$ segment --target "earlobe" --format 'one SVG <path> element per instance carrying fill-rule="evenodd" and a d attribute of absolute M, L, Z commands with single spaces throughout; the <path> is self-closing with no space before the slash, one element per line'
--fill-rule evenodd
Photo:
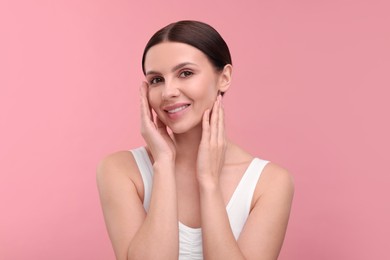
<path fill-rule="evenodd" d="M 223 69 L 220 75 L 220 78 L 219 91 L 224 93 L 225 92 L 227 91 L 230 86 L 232 77 L 232 66 L 231 64 L 227 64 Z"/>

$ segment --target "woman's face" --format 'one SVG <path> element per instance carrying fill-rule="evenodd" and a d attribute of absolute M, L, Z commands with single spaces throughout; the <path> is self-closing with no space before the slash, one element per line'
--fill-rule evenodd
<path fill-rule="evenodd" d="M 145 67 L 146 79 L 149 85 L 148 91 L 149 99 L 149 103 L 160 119 L 175 133 L 183 133 L 199 125 L 205 110 L 211 108 L 217 96 L 219 89 L 223 88 L 222 72 L 217 72 L 204 53 L 192 46 L 187 44 L 175 42 L 164 42 L 151 47 L 147 52 L 144 65 Z"/>

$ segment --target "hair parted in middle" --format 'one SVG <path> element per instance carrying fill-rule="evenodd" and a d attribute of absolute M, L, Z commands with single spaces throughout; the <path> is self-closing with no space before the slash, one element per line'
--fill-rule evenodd
<path fill-rule="evenodd" d="M 182 20 L 168 25 L 157 31 L 149 40 L 144 50 L 142 58 L 142 69 L 144 74 L 146 73 L 144 66 L 145 58 L 148 51 L 153 46 L 163 42 L 176 42 L 188 44 L 198 49 L 204 53 L 216 69 L 220 71 L 228 64 L 232 64 L 232 61 L 229 49 L 226 43 L 219 33 L 211 26 L 203 22 L 190 20 Z"/>

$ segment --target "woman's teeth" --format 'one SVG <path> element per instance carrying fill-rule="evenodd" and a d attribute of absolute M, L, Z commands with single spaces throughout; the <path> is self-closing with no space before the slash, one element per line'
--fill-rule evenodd
<path fill-rule="evenodd" d="M 170 110 L 166 111 L 169 113 L 175 113 L 184 109 L 188 107 L 190 105 L 183 105 L 183 106 Z"/>

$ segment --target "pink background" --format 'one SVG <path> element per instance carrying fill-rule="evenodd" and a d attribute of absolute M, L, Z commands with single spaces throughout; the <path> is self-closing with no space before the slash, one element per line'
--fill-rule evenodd
<path fill-rule="evenodd" d="M 138 89 L 142 76 L 140 63 L 143 47 L 153 32 L 170 22 L 182 19 L 196 19 L 210 23 L 222 34 L 230 46 L 235 70 L 233 86 L 224 99 L 230 137 L 256 155 L 278 163 L 289 169 L 295 178 L 296 192 L 288 231 L 280 259 L 308 260 L 335 259 L 390 259 L 388 247 L 390 234 L 389 169 L 390 25 L 388 1 L 270 1 L 171 1 L 120 1 L 98 0 L 16 1 L 8 0 L 0 2 L 0 215 L 0 259 L 114 259 L 102 216 L 95 181 L 95 171 L 98 161 L 109 153 L 142 145 L 139 129 Z"/>

